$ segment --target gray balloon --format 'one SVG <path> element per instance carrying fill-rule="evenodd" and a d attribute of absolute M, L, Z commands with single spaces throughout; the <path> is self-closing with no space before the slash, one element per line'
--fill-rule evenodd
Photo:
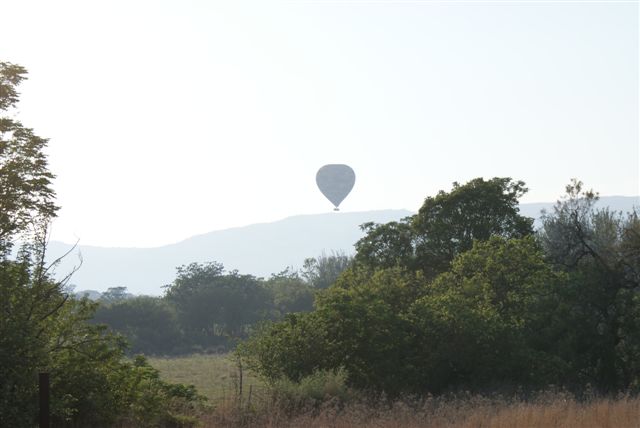
<path fill-rule="evenodd" d="M 321 167 L 316 174 L 316 182 L 320 190 L 327 199 L 335 206 L 334 210 L 338 212 L 340 203 L 343 201 L 353 188 L 355 181 L 355 174 L 352 168 L 347 165 L 341 164 L 329 164 Z"/>

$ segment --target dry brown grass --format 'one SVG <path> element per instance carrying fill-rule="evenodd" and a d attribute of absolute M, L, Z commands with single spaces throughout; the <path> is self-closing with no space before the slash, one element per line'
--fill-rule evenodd
<path fill-rule="evenodd" d="M 187 357 L 167 359 L 157 358 L 149 359 L 153 366 L 159 369 L 163 378 L 170 381 L 196 385 L 199 391 L 207 396 L 212 407 L 197 415 L 203 427 L 330 428 L 364 427 L 381 428 L 458 428 L 510 428 L 514 427 L 539 428 L 587 428 L 592 427 L 613 428 L 640 427 L 640 398 L 625 396 L 614 398 L 595 398 L 582 402 L 567 394 L 559 393 L 547 393 L 528 400 L 508 399 L 467 394 L 452 398 L 405 399 L 397 401 L 391 405 L 364 401 L 351 401 L 345 404 L 335 399 L 321 404 L 313 403 L 298 406 L 295 412 L 291 412 L 291 402 L 278 402 L 263 383 L 249 371 L 244 371 L 244 385 L 242 397 L 237 393 L 238 369 L 229 355 L 199 355 Z"/>
<path fill-rule="evenodd" d="M 510 402 L 480 397 L 452 400 L 426 400 L 418 405 L 411 401 L 399 401 L 390 406 L 375 406 L 359 403 L 350 404 L 343 407 L 336 403 L 328 402 L 318 407 L 311 407 L 296 415 L 286 415 L 275 402 L 258 408 L 247 407 L 245 402 L 242 412 L 236 403 L 228 401 L 217 407 L 215 411 L 201 418 L 205 427 L 213 427 L 326 428 L 370 427 L 377 428 L 510 428 L 515 427 L 548 428 L 577 428 L 596 427 L 611 428 L 640 427 L 640 399 L 627 397 L 594 399 L 584 404 L 560 394 L 554 399 L 535 400 L 531 402 L 518 401 Z"/>

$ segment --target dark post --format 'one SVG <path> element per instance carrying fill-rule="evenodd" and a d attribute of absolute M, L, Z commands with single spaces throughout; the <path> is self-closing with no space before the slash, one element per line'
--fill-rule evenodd
<path fill-rule="evenodd" d="M 49 373 L 39 373 L 39 428 L 50 428 L 50 417 L 49 413 L 50 393 Z"/>

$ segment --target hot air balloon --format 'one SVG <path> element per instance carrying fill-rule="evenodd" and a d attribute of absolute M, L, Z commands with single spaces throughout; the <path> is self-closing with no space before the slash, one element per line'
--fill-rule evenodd
<path fill-rule="evenodd" d="M 323 194 L 334 206 L 334 211 L 339 211 L 338 207 L 350 192 L 354 186 L 355 180 L 355 174 L 352 168 L 347 165 L 341 164 L 329 164 L 321 167 L 316 174 L 316 182 L 320 190 Z"/>

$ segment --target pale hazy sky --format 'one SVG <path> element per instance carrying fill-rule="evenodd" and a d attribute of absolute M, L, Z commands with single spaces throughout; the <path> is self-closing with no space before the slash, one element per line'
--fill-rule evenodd
<path fill-rule="evenodd" d="M 108 246 L 154 246 L 175 242 L 198 233 L 303 214 L 328 212 L 333 208 L 315 187 L 315 172 L 326 163 L 348 163 L 357 173 L 355 188 L 341 206 L 344 211 L 402 208 L 417 210 L 425 197 L 475 177 L 509 176 L 524 180 L 531 189 L 524 202 L 556 200 L 571 177 L 577 177 L 604 195 L 640 195 L 638 124 L 638 2 L 547 2 L 313 1 L 309 2 L 117 1 L 1 1 L 0 60 L 23 64 L 31 74 L 24 84 L 17 118 L 50 140 L 48 152 L 61 211 L 53 230 L 53 239 Z"/>

